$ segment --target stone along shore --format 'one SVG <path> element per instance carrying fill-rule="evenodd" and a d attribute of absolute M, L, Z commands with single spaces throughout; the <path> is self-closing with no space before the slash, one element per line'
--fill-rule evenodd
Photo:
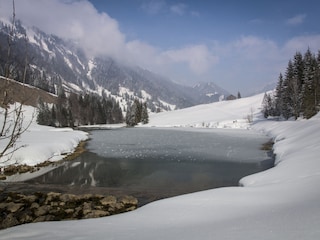
<path fill-rule="evenodd" d="M 138 205 L 138 200 L 131 196 L 125 196 L 117 198 L 114 196 L 106 196 L 98 194 L 87 194 L 79 195 L 64 193 L 65 194 L 55 192 L 43 193 L 39 192 L 28 195 L 13 192 L 5 193 L 0 191 L 0 229 L 11 227 L 17 225 L 28 223 L 48 221 L 71 220 L 93 218 L 102 217 L 125 212 L 135 210 Z"/>

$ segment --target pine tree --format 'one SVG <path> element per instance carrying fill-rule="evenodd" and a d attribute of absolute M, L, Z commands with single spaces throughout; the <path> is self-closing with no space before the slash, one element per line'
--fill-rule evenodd
<path fill-rule="evenodd" d="M 135 125 L 136 125 L 141 122 L 142 116 L 142 103 L 138 101 L 140 100 L 135 99 L 134 102 L 136 108 L 135 117 Z"/>
<path fill-rule="evenodd" d="M 51 112 L 49 109 L 48 104 L 43 102 L 43 101 L 40 97 L 38 100 L 38 108 L 37 123 L 41 125 L 52 125 Z"/>
<path fill-rule="evenodd" d="M 270 94 L 265 93 L 262 106 L 263 108 L 264 117 L 267 118 L 270 116 L 275 116 L 275 108 L 274 104 L 275 106 L 273 99 Z"/>
<path fill-rule="evenodd" d="M 315 99 L 316 111 L 319 112 L 320 110 L 320 51 L 319 49 L 318 54 L 316 60 L 316 64 L 315 81 L 315 90 L 316 94 L 315 95 Z"/>
<path fill-rule="evenodd" d="M 138 101 L 140 100 L 135 99 L 133 103 L 129 109 L 128 107 L 126 118 L 126 124 L 129 126 L 134 126 L 141 122 L 142 120 L 142 116 L 143 106 L 141 102 Z"/>
<path fill-rule="evenodd" d="M 291 84 L 293 94 L 292 97 L 293 116 L 294 116 L 296 120 L 300 115 L 301 112 L 303 99 L 302 90 L 304 83 L 304 63 L 302 54 L 299 52 L 297 52 L 294 57 L 293 68 L 293 78 Z"/>
<path fill-rule="evenodd" d="M 136 105 L 134 103 L 130 106 L 128 106 L 126 117 L 126 122 L 127 126 L 128 126 L 132 127 L 136 125 L 135 120 Z"/>
<path fill-rule="evenodd" d="M 145 124 L 149 123 L 149 119 L 148 112 L 147 104 L 146 102 L 143 104 L 141 120 L 143 124 Z"/>
<path fill-rule="evenodd" d="M 302 94 L 303 104 L 303 115 L 307 118 L 309 118 L 316 114 L 316 88 L 315 79 L 317 63 L 315 58 L 311 52 L 309 48 L 304 56 L 304 83 L 301 94 Z"/>
<path fill-rule="evenodd" d="M 294 116 L 296 119 L 300 116 L 307 118 L 314 116 L 320 109 L 320 52 L 319 50 L 317 58 L 311 52 L 309 48 L 303 56 L 298 52 L 294 55 L 294 62 L 289 61 L 286 71 L 285 77 L 283 80 L 282 74 L 280 74 L 277 87 L 276 89 L 274 103 L 275 110 L 274 114 L 278 116 L 282 116 L 287 119 Z"/>
<path fill-rule="evenodd" d="M 286 72 L 284 81 L 283 82 L 283 87 L 284 91 L 283 96 L 283 100 L 282 113 L 284 118 L 287 119 L 288 119 L 293 116 L 294 110 L 293 112 L 293 107 L 294 103 L 292 95 L 294 94 L 293 75 L 293 67 L 292 62 L 293 61 L 289 60 Z"/>
<path fill-rule="evenodd" d="M 282 74 L 280 73 L 277 86 L 276 88 L 275 99 L 275 116 L 281 116 L 283 113 L 283 105 L 284 99 L 283 101 L 284 95 L 283 78 Z"/>

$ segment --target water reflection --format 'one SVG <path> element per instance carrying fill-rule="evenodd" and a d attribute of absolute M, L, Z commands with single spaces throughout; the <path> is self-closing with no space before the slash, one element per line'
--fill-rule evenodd
<path fill-rule="evenodd" d="M 155 191 L 169 191 L 190 192 L 223 186 L 237 185 L 240 178 L 247 175 L 264 170 L 270 167 L 272 163 L 266 160 L 265 164 L 257 163 L 243 163 L 214 161 L 175 161 L 159 159 L 113 159 L 102 157 L 94 153 L 88 152 L 82 155 L 75 162 L 65 162 L 63 165 L 44 175 L 29 181 L 33 183 L 48 183 L 65 185 L 88 186 L 100 187 L 125 188 L 143 191 L 148 191 L 148 189 Z"/>
<path fill-rule="evenodd" d="M 273 159 L 257 148 L 266 138 L 252 139 L 251 142 L 256 150 L 251 153 L 247 151 L 248 144 L 243 145 L 233 137 L 229 139 L 206 139 L 212 134 L 200 135 L 190 135 L 183 132 L 172 132 L 136 131 L 128 130 L 117 132 L 113 131 L 95 132 L 88 149 L 99 149 L 98 154 L 93 152 L 86 152 L 72 162 L 64 162 L 61 166 L 46 174 L 29 181 L 31 183 L 40 183 L 85 187 L 104 187 L 116 189 L 124 193 L 133 192 L 142 192 L 146 196 L 157 193 L 158 198 L 166 197 L 224 186 L 235 186 L 242 177 L 273 167 Z M 239 161 L 225 161 L 231 154 L 239 151 Z M 139 138 L 140 144 L 129 144 L 132 133 L 135 138 Z M 157 134 L 157 140 L 152 143 L 148 134 Z M 259 158 L 255 161 L 243 162 L 246 157 Z M 187 141 L 192 141 L 192 149 L 185 146 Z M 213 145 L 218 145 L 219 151 L 208 147 Z M 158 154 L 149 154 L 156 149 Z"/>

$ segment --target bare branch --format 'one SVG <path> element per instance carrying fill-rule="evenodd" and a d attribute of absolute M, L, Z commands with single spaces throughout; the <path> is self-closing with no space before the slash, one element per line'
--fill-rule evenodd
<path fill-rule="evenodd" d="M 3 100 L 0 105 L 4 110 L 0 112 L 3 116 L 2 124 L 0 134 L 0 139 L 2 142 L 6 142 L 3 147 L 0 151 L 0 158 L 2 162 L 6 162 L 10 160 L 14 152 L 21 148 L 26 145 L 16 146 L 18 140 L 24 132 L 28 129 L 32 122 L 34 118 L 34 113 L 29 123 L 24 127 L 23 100 L 21 103 L 12 105 L 10 106 L 11 99 L 10 98 L 9 88 L 6 87 L 11 76 L 12 63 L 10 63 L 12 43 L 13 43 L 15 36 L 15 1 L 13 0 L 13 7 L 12 24 L 11 29 L 8 35 L 7 63 L 5 65 L 5 81 L 6 81 Z M 28 64 L 27 51 L 26 47 L 25 62 L 23 77 L 23 87 L 25 83 Z M 27 38 L 25 35 L 25 39 L 27 42 Z M 1 158 L 6 157 L 6 160 Z M 9 109 L 13 106 L 12 110 Z M 24 89 L 22 93 L 24 95 Z"/>

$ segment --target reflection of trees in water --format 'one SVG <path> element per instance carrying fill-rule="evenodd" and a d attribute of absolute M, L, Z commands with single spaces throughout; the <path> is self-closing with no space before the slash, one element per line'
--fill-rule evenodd
<path fill-rule="evenodd" d="M 86 152 L 75 160 L 71 162 L 66 162 L 60 167 L 50 172 L 31 181 L 31 182 L 83 186 L 90 186 L 120 188 L 143 189 L 144 191 L 153 190 L 158 190 L 170 192 L 174 191 L 191 192 L 224 186 L 238 185 L 238 181 L 245 176 L 265 169 L 269 167 L 264 165 L 243 163 L 211 161 L 185 161 L 181 160 L 177 161 L 158 159 L 160 158 L 150 159 L 115 159 L 117 158 L 110 159 L 103 157 L 91 152 Z"/>

